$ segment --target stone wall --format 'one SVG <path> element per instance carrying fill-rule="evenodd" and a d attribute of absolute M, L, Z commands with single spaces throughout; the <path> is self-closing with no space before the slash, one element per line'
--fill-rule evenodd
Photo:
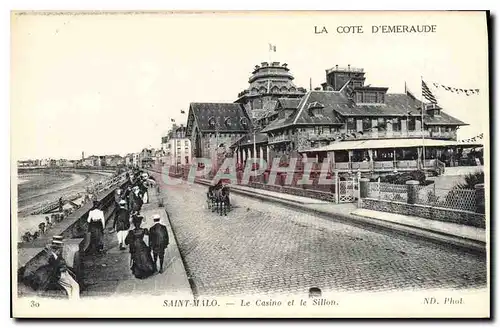
<path fill-rule="evenodd" d="M 459 210 L 441 208 L 417 204 L 411 204 L 367 198 L 362 198 L 362 208 L 379 211 L 420 217 L 428 219 L 454 223 L 482 228 L 485 228 L 485 216 L 482 214 Z"/>
<path fill-rule="evenodd" d="M 87 221 L 88 213 L 92 207 L 92 203 L 88 203 L 83 206 L 71 214 L 52 229 L 49 234 L 33 241 L 28 246 L 23 243 L 19 243 L 17 248 L 21 251 L 23 247 L 30 248 L 35 248 L 40 250 L 23 265 L 18 267 L 18 275 L 19 283 L 31 284 L 31 275 L 39 268 L 47 263 L 47 254 L 42 248 L 51 242 L 52 236 L 57 235 L 63 236 L 65 240 L 64 256 L 68 265 L 77 275 L 79 282 L 83 282 L 83 267 L 81 260 L 85 249 L 89 242 L 87 233 L 88 226 Z M 115 209 L 114 195 L 116 188 L 125 188 L 130 183 L 127 181 L 115 187 L 102 192 L 97 197 L 101 204 L 106 220 L 112 219 L 112 215 Z"/>
<path fill-rule="evenodd" d="M 289 194 L 297 196 L 307 197 L 327 201 L 335 202 L 335 194 L 333 193 L 319 191 L 293 187 L 274 185 L 270 185 L 259 183 L 249 183 L 249 186 L 260 189 Z"/>

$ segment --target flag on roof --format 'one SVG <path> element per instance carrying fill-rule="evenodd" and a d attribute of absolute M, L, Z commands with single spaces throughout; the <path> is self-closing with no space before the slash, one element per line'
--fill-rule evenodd
<path fill-rule="evenodd" d="M 427 100 L 432 103 L 437 104 L 437 100 L 436 99 L 428 87 L 426 83 L 422 80 L 422 96 Z"/>

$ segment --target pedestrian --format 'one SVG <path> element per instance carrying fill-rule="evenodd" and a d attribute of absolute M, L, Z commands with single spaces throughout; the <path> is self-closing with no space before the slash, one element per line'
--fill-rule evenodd
<path fill-rule="evenodd" d="M 61 196 L 58 201 L 59 207 L 59 212 L 63 212 L 63 203 L 64 205 L 63 200 L 63 199 Z"/>
<path fill-rule="evenodd" d="M 141 225 L 143 218 L 142 216 L 133 216 L 132 221 L 134 226 L 134 230 L 129 230 L 124 244 L 129 245 L 129 251 L 131 255 L 131 270 L 134 276 L 139 279 L 144 279 L 153 275 L 156 270 L 153 261 L 151 254 L 151 250 L 144 241 L 144 236 L 148 233 L 148 229 L 141 228 Z"/>
<path fill-rule="evenodd" d="M 126 200 L 119 200 L 119 207 L 115 214 L 115 218 L 114 220 L 113 227 L 116 231 L 120 250 L 124 250 L 125 248 L 124 244 L 128 231 L 130 227 L 130 213 L 126 207 Z"/>
<path fill-rule="evenodd" d="M 39 228 L 40 234 L 45 234 L 46 230 L 46 226 L 45 222 L 41 222 L 38 226 Z"/>
<path fill-rule="evenodd" d="M 145 186 L 145 181 L 140 181 L 139 186 L 140 190 L 140 194 L 142 195 L 141 199 L 142 199 L 143 204 L 147 204 L 148 202 L 148 189 L 146 185 Z"/>
<path fill-rule="evenodd" d="M 77 281 L 73 277 L 70 273 L 70 271 L 63 257 L 63 236 L 53 236 L 52 244 L 46 245 L 46 250 L 49 254 L 48 262 L 52 270 L 52 276 L 49 280 L 55 281 L 59 285 L 66 290 L 67 293 L 70 300 L 75 300 L 79 299 L 80 293 L 80 287 Z"/>
<path fill-rule="evenodd" d="M 50 217 L 48 216 L 45 217 L 46 223 L 46 229 L 50 229 L 52 226 L 52 222 Z"/>
<path fill-rule="evenodd" d="M 139 213 L 142 207 L 143 203 L 143 201 L 139 193 L 141 189 L 137 186 L 132 187 L 132 191 L 129 195 L 129 209 L 131 213 L 133 212 L 137 212 Z"/>
<path fill-rule="evenodd" d="M 122 199 L 121 194 L 122 194 L 122 190 L 118 188 L 115 193 L 115 204 L 118 208 L 120 200 Z"/>
<path fill-rule="evenodd" d="M 94 200 L 93 206 L 88 215 L 88 231 L 90 234 L 90 251 L 94 252 L 95 251 L 102 252 L 104 248 L 103 235 L 104 235 L 105 223 L 104 215 L 103 211 L 99 207 L 99 202 Z"/>
<path fill-rule="evenodd" d="M 169 243 L 169 239 L 168 232 L 166 226 L 160 223 L 161 218 L 159 214 L 155 214 L 153 217 L 154 224 L 149 230 L 149 245 L 153 253 L 153 261 L 156 268 L 158 257 L 160 261 L 160 267 L 159 272 L 163 274 L 163 266 L 164 262 L 165 250 Z"/>

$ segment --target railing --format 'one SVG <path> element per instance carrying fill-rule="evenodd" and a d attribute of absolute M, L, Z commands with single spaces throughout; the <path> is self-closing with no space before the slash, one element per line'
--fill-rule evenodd
<path fill-rule="evenodd" d="M 430 133 L 430 137 L 433 138 L 438 138 L 451 139 L 455 139 L 457 138 L 457 134 L 456 131 L 440 131 L 434 132 L 436 131 L 431 131 Z"/>
<path fill-rule="evenodd" d="M 446 164 L 438 160 L 436 160 L 437 171 L 438 175 L 440 175 L 444 173 L 445 172 Z"/>
<path fill-rule="evenodd" d="M 417 131 L 371 131 L 365 132 L 361 135 L 357 135 L 355 139 L 373 139 L 382 138 L 380 139 L 389 138 L 403 138 L 422 137 L 422 136 L 426 137 L 430 137 L 430 134 L 428 130 L 423 131 L 419 130 Z"/>
<path fill-rule="evenodd" d="M 335 169 L 340 170 L 350 170 L 350 163 L 348 162 L 342 162 L 340 163 L 335 163 Z"/>
<path fill-rule="evenodd" d="M 333 72 L 337 71 L 338 72 L 360 72 L 358 73 L 364 72 L 364 70 L 363 68 L 347 67 L 339 67 L 338 66 L 328 69 L 327 70 L 327 74 Z"/>
<path fill-rule="evenodd" d="M 417 192 L 414 200 L 415 204 L 430 206 L 440 208 L 445 208 L 472 212 L 476 212 L 476 190 L 449 188 L 436 188 L 434 184 L 426 186 L 419 185 L 415 186 Z M 408 199 L 408 186 L 395 184 L 376 182 L 370 182 L 368 188 L 368 197 L 371 198 L 396 202 L 402 202 L 406 203 Z"/>
<path fill-rule="evenodd" d="M 281 142 L 285 142 L 290 141 L 290 139 L 288 135 L 278 135 L 280 136 L 269 137 L 268 142 L 269 144 Z"/>
<path fill-rule="evenodd" d="M 415 169 L 415 171 L 418 167 L 418 163 L 417 160 L 402 160 L 400 161 L 396 161 L 396 168 L 401 169 Z"/>
<path fill-rule="evenodd" d="M 418 196 L 414 202 L 418 204 L 444 208 L 448 208 L 472 212 L 476 212 L 476 191 L 467 189 L 452 189 L 436 188 L 434 184 L 430 186 L 417 186 Z"/>
<path fill-rule="evenodd" d="M 310 140 L 331 140 L 343 138 L 345 140 L 355 140 L 378 139 L 403 138 L 415 138 L 425 136 L 423 137 L 432 138 L 431 133 L 427 130 L 422 131 L 371 131 L 363 132 L 363 134 L 357 133 L 354 132 L 355 136 L 349 133 L 344 132 L 326 133 L 320 133 L 320 134 L 311 132 L 305 133 L 305 137 Z"/>
<path fill-rule="evenodd" d="M 354 170 L 367 170 L 371 169 L 371 163 L 369 162 L 352 162 L 351 164 L 351 168 Z"/>
<path fill-rule="evenodd" d="M 311 133 L 307 133 L 307 138 L 311 140 L 330 140 L 341 137 L 339 133 L 325 133 L 319 134 Z"/>
<path fill-rule="evenodd" d="M 378 169 L 393 169 L 394 167 L 394 162 L 392 161 L 374 161 L 373 164 L 374 164 L 373 166 L 375 170 Z"/>

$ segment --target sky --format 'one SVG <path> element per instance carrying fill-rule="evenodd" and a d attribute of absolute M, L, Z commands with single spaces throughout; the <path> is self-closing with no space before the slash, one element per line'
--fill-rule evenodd
<path fill-rule="evenodd" d="M 336 12 L 298 13 L 286 12 L 194 13 L 102 14 L 98 15 L 50 14 L 12 15 L 11 20 L 11 149 L 13 159 L 44 158 L 80 158 L 83 151 L 85 155 L 124 154 L 139 151 L 146 147 L 160 148 L 161 138 L 171 126 L 171 118 L 185 124 L 190 102 L 233 102 L 248 85 L 248 79 L 255 65 L 271 60 L 288 63 L 296 85 L 309 88 L 310 78 L 314 89 L 325 81 L 325 70 L 336 65 L 364 68 L 367 85 L 389 87 L 389 93 L 402 93 L 406 82 L 410 90 L 419 97 L 422 77 L 430 87 L 433 82 L 457 88 L 480 89 L 480 94 L 469 97 L 431 88 L 445 112 L 471 125 L 459 129 L 459 139 L 474 137 L 481 132 L 487 135 L 489 113 L 488 90 L 488 52 L 486 20 L 482 13 L 450 12 L 412 12 L 384 13 Z M 436 32 L 424 34 L 371 34 L 371 25 L 426 24 L 436 25 Z M 336 32 L 337 26 L 363 26 L 364 34 L 340 34 Z M 329 33 L 314 34 L 315 25 L 319 31 L 324 25 Z M 269 53 L 269 42 L 276 46 L 276 53 Z"/>

